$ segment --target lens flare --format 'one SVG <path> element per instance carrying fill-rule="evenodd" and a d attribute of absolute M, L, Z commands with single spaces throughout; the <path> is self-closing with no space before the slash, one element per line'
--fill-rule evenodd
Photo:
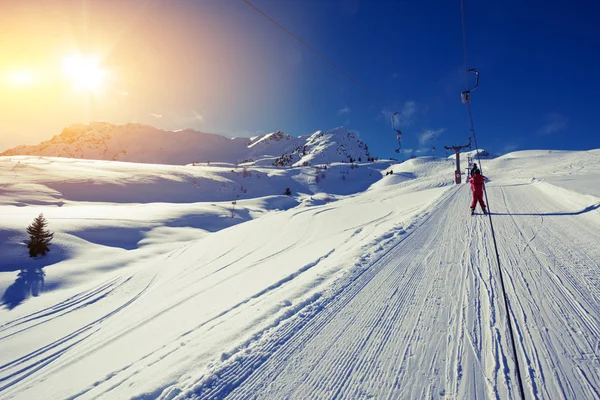
<path fill-rule="evenodd" d="M 10 84 L 17 86 L 26 86 L 31 85 L 34 81 L 33 74 L 29 71 L 13 71 L 7 75 L 7 79 Z"/>
<path fill-rule="evenodd" d="M 98 58 L 90 56 L 76 55 L 72 55 L 62 60 L 63 73 L 72 81 L 74 90 L 78 90 L 97 91 L 101 89 L 107 74 L 100 66 Z"/>

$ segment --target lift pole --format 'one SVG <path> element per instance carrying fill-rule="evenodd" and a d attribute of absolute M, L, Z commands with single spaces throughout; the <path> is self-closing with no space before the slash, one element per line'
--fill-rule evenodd
<path fill-rule="evenodd" d="M 471 141 L 469 137 L 469 143 L 466 145 L 457 146 L 455 145 L 449 146 L 445 146 L 443 147 L 447 150 L 451 150 L 455 151 L 456 159 L 455 181 L 456 185 L 461 183 L 460 158 L 460 151 L 464 149 L 470 149 L 471 147 Z"/>

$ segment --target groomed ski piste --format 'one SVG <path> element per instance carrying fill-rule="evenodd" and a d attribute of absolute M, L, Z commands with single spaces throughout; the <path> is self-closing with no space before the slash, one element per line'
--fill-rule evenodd
<path fill-rule="evenodd" d="M 316 183 L 314 167 L 282 168 L 249 166 L 245 174 L 240 167 L 227 165 L 175 166 L 17 156 L 0 158 L 0 244 L 2 272 L 38 265 L 46 268 L 46 289 L 40 296 L 0 308 L 0 399 L 277 399 L 520 398 L 504 300 L 488 216 L 469 214 L 470 192 L 468 184 L 453 184 L 454 160 L 419 158 L 396 164 L 385 162 L 331 165 Z M 519 151 L 482 163 L 504 279 L 517 354 L 526 398 L 600 399 L 600 151 L 552 151 Z M 27 258 L 25 228 L 42 211 L 55 235 L 48 257 L 32 260 Z M 16 272 L 0 273 L 1 294 L 16 279 Z M 282 195 L 289 186 L 292 196 Z"/>

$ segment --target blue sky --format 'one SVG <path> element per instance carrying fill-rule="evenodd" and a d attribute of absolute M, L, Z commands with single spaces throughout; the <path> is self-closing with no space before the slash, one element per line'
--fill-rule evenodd
<path fill-rule="evenodd" d="M 290 80 L 296 80 L 298 98 L 287 102 L 295 114 L 278 122 L 291 131 L 301 131 L 343 124 L 357 130 L 378 154 L 387 155 L 394 146 L 394 133 L 380 111 L 410 111 L 410 123 L 403 125 L 404 136 L 403 147 L 416 150 L 424 147 L 418 140 L 428 130 L 436 134 L 435 145 L 440 150 L 444 144 L 462 144 L 468 137 L 467 113 L 458 95 L 464 86 L 460 1 L 284 1 L 256 0 L 254 4 L 299 36 L 385 100 L 384 106 L 277 29 L 258 14 L 245 20 L 251 30 L 270 31 L 277 37 L 273 42 L 302 52 L 302 64 L 290 70 Z M 477 68 L 481 75 L 480 86 L 473 94 L 472 112 L 480 146 L 499 153 L 520 149 L 587 149 L 600 147 L 600 137 L 596 131 L 599 81 L 595 77 L 600 66 L 600 31 L 595 20 L 600 10 L 594 3 L 560 2 L 486 2 L 465 0 L 468 66 Z"/>
<path fill-rule="evenodd" d="M 466 109 L 460 100 L 464 77 L 460 1 L 312 0 L 250 0 L 258 7 L 359 81 L 367 90 L 356 85 L 240 0 L 166 1 L 57 1 L 50 4 L 41 0 L 28 2 L 38 18 L 54 18 L 69 27 L 70 39 L 81 51 L 104 45 L 105 64 L 114 69 L 113 94 L 85 102 L 73 100 L 73 106 L 54 109 L 54 102 L 39 105 L 37 125 L 33 125 L 30 116 L 0 121 L 0 148 L 15 144 L 15 133 L 20 132 L 20 143 L 44 141 L 68 124 L 90 120 L 106 120 L 117 123 L 140 122 L 167 129 L 191 128 L 231 136 L 247 136 L 279 130 L 298 136 L 343 125 L 358 132 L 376 156 L 391 157 L 397 144 L 388 115 L 397 110 L 405 115 L 403 147 L 417 154 L 429 154 L 429 140 L 419 140 L 432 135 L 439 156 L 444 145 L 465 143 L 469 135 Z M 525 149 L 587 149 L 600 147 L 597 123 L 600 59 L 600 30 L 597 25 L 600 6 L 592 2 L 488 2 L 465 0 L 468 67 L 476 67 L 481 73 L 480 86 L 473 94 L 472 109 L 479 146 L 496 153 Z"/>

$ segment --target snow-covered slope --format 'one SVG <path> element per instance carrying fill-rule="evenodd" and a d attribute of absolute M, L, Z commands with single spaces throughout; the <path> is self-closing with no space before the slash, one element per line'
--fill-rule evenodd
<path fill-rule="evenodd" d="M 366 161 L 372 157 L 367 145 L 359 139 L 354 133 L 347 130 L 346 128 L 341 127 L 328 131 L 318 131 L 300 143 L 296 148 L 286 151 L 275 161 L 275 165 L 283 166 L 296 165 L 326 164 L 332 162 L 329 160 L 338 160 L 343 162 L 358 161 Z"/>
<path fill-rule="evenodd" d="M 344 128 L 339 128 L 326 132 L 319 131 L 306 138 L 291 136 L 280 131 L 251 138 L 227 138 L 223 136 L 191 130 L 173 131 L 166 131 L 139 124 L 116 125 L 104 122 L 92 122 L 94 123 L 74 125 L 64 129 L 60 135 L 34 146 L 19 146 L 1 153 L 0 156 L 30 155 L 116 161 L 140 162 L 162 164 L 182 164 L 214 162 L 243 163 L 287 166 L 298 162 L 303 163 L 312 161 L 321 163 L 344 162 L 361 157 L 366 161 L 370 156 L 367 146 L 351 132 Z"/>
<path fill-rule="evenodd" d="M 465 160 L 465 161 L 469 158 L 467 157 L 472 157 L 474 161 L 477 161 L 477 159 L 493 159 L 499 156 L 496 155 L 491 153 L 483 149 L 479 149 L 479 151 L 475 150 L 465 151 L 460 152 L 461 161 Z M 452 154 L 448 156 L 448 158 L 449 159 L 455 160 L 456 158 L 456 154 Z"/>
<path fill-rule="evenodd" d="M 419 158 L 394 165 L 387 163 L 332 164 L 328 168 L 249 166 L 169 166 L 29 157 L 1 157 L 0 252 L 5 267 L 46 267 L 46 291 L 13 307 L 0 307 L 0 397 L 8 399 L 71 398 L 245 399 L 250 398 L 520 398 L 507 315 L 512 318 L 518 359 L 526 398 L 596 398 L 600 392 L 598 368 L 600 325 L 600 197 L 591 181 L 600 175 L 600 152 L 517 153 L 482 162 L 489 181 L 488 192 L 510 308 L 506 311 L 488 220 L 482 216 L 468 216 L 469 185 L 453 185 L 454 160 Z M 23 230 L 42 211 L 56 236 L 50 256 L 34 260 L 27 259 Z M 0 292 L 13 282 L 15 272 L 0 272 Z M 292 196 L 281 196 L 281 188 L 294 185 Z M 243 184 L 248 193 L 233 190 Z"/>
<path fill-rule="evenodd" d="M 225 164 L 175 166 L 26 156 L 0 157 L 0 206 L 5 210 L 13 209 L 11 219 L 3 218 L 0 233 L 0 254 L 13 254 L 22 232 L 22 227 L 28 225 L 34 212 L 45 212 L 59 219 L 52 224 L 59 230 L 58 238 L 62 232 L 92 242 L 131 250 L 139 247 L 138 243 L 158 227 L 188 227 L 212 232 L 260 216 L 269 210 L 286 209 L 302 203 L 333 201 L 339 196 L 360 193 L 382 178 L 382 171 L 389 167 L 390 162 L 365 163 L 358 167 L 345 163 L 330 164 L 327 168 L 305 167 L 286 169 L 271 167 L 241 167 Z M 20 268 L 22 262 L 6 256 L 0 258 L 0 271 Z M 54 260 L 54 255 L 70 252 L 60 244 L 47 261 Z M 26 255 L 26 249 L 20 247 L 19 256 Z M 290 190 L 291 196 L 284 195 L 286 189 Z"/>

